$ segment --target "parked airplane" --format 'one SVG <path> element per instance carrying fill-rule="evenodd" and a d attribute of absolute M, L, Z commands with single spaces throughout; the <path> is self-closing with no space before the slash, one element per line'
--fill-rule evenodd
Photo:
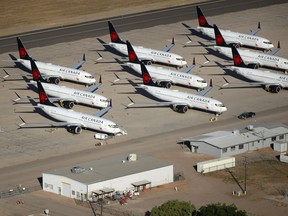
<path fill-rule="evenodd" d="M 141 66 L 143 83 L 140 87 L 155 97 L 163 101 L 163 102 L 139 103 L 136 104 L 150 104 L 166 106 L 171 106 L 173 110 L 177 112 L 184 113 L 190 108 L 195 108 L 215 113 L 217 116 L 226 111 L 227 109 L 224 104 L 219 101 L 205 96 L 212 88 L 212 84 L 196 94 L 193 94 L 176 90 L 171 90 L 171 89 L 155 87 L 155 84 L 152 79 L 144 64 L 142 62 Z M 127 107 L 134 105 L 134 101 L 130 97 L 131 103 Z"/>
<path fill-rule="evenodd" d="M 109 106 L 109 99 L 101 95 L 93 93 L 101 84 L 101 80 L 100 78 L 100 82 L 91 86 L 85 90 L 80 90 L 63 86 L 61 86 L 49 83 L 45 83 L 45 81 L 42 76 L 38 68 L 33 59 L 30 60 L 31 64 L 32 72 L 33 80 L 35 80 L 27 84 L 31 84 L 37 86 L 37 81 L 41 82 L 43 87 L 48 95 L 54 97 L 50 99 L 53 102 L 59 102 L 59 103 L 62 107 L 72 109 L 75 103 L 89 105 L 94 107 L 105 108 Z M 15 103 L 19 102 L 20 98 L 17 99 L 13 101 L 17 102 Z"/>
<path fill-rule="evenodd" d="M 260 23 L 259 23 L 257 28 L 249 33 L 250 34 L 245 34 L 228 30 L 224 30 L 222 29 L 220 30 L 225 40 L 228 44 L 238 44 L 236 45 L 251 47 L 266 50 L 270 50 L 275 46 L 267 39 L 262 37 L 256 36 L 254 35 L 261 29 L 260 27 Z M 209 24 L 202 11 L 199 6 L 196 6 L 198 18 L 199 26 L 196 27 L 204 34 L 214 39 L 215 39 L 214 31 L 213 26 Z"/>
<path fill-rule="evenodd" d="M 227 82 L 220 88 L 224 88 L 226 87 L 230 84 L 244 86 L 242 85 L 259 86 L 264 86 L 265 90 L 269 92 L 276 93 L 278 93 L 281 89 L 282 88 L 288 88 L 288 75 L 270 72 L 271 71 L 263 71 L 258 69 L 254 69 L 248 68 L 248 67 L 243 61 L 241 56 L 237 50 L 233 45 L 232 47 L 232 52 L 233 56 L 234 66 L 231 67 L 231 70 L 236 72 L 238 74 L 255 82 L 229 83 L 225 78 L 223 79 Z"/>
<path fill-rule="evenodd" d="M 118 125 L 111 121 L 101 117 L 111 109 L 111 105 L 93 115 L 77 112 L 72 110 L 68 110 L 64 108 L 54 106 L 54 105 L 49 99 L 41 83 L 38 80 L 37 84 L 40 103 L 34 107 L 39 108 L 42 110 L 48 115 L 56 120 L 60 122 L 26 122 L 20 117 L 23 123 L 18 126 L 23 127 L 28 127 L 32 125 L 47 125 L 53 127 L 66 127 L 69 132 L 76 134 L 80 134 L 82 131 L 82 129 L 89 129 L 112 135 L 124 135 L 128 133 L 120 129 Z"/>
<path fill-rule="evenodd" d="M 195 66 L 195 60 L 194 58 L 194 63 L 180 72 L 175 70 L 166 69 L 161 67 L 157 67 L 150 65 L 146 65 L 146 67 L 150 74 L 153 80 L 157 85 L 158 86 L 163 87 L 170 88 L 172 84 L 177 84 L 189 87 L 200 89 L 207 87 L 207 82 L 202 78 L 200 76 L 188 74 L 188 72 L 194 68 Z M 131 68 L 135 71 L 141 75 L 142 75 L 141 68 L 141 62 L 138 57 L 129 41 L 126 41 L 128 53 L 129 62 L 125 64 L 127 66 Z"/>
<path fill-rule="evenodd" d="M 186 65 L 187 65 L 187 63 L 183 57 L 179 55 L 173 53 L 167 52 L 173 47 L 174 43 L 174 39 L 173 38 L 172 44 L 167 46 L 161 50 L 157 50 L 148 48 L 146 48 L 139 46 L 135 46 L 133 47 L 138 56 L 141 61 L 147 62 L 147 64 L 151 64 L 152 62 L 156 62 L 164 64 L 171 65 L 178 67 L 182 67 Z M 126 43 L 122 40 L 120 38 L 116 30 L 113 25 L 109 20 L 108 22 L 111 42 L 109 42 L 109 46 L 115 49 L 121 53 L 127 56 L 127 54 L 128 56 Z"/>
<path fill-rule="evenodd" d="M 49 82 L 57 84 L 62 80 L 67 80 L 75 82 L 82 83 L 87 85 L 91 85 L 95 83 L 96 79 L 89 73 L 78 69 L 84 63 L 85 59 L 85 58 L 82 59 L 84 60 L 80 62 L 69 68 L 70 67 L 65 67 L 48 63 L 37 61 L 36 62 L 37 67 L 39 68 L 42 73 L 43 77 Z M 21 40 L 18 36 L 17 39 L 18 48 L 20 59 L 17 59 L 17 63 L 18 62 L 25 67 L 30 70 L 31 70 L 30 57 Z"/>
<path fill-rule="evenodd" d="M 269 54 L 261 53 L 249 50 L 238 49 L 239 54 L 242 56 L 243 61 L 247 64 L 251 66 L 257 67 L 262 66 L 266 67 L 279 69 L 287 71 L 288 69 L 288 59 L 283 58 L 281 57 L 275 56 L 275 53 L 281 48 L 277 48 Z M 226 42 L 221 33 L 216 25 L 214 25 L 215 36 L 216 40 L 216 46 L 213 47 L 220 53 L 232 59 L 232 53 L 231 48 Z"/>

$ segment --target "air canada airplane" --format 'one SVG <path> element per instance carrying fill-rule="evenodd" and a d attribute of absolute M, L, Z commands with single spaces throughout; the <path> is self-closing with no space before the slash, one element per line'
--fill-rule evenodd
<path fill-rule="evenodd" d="M 265 50 L 270 50 L 275 46 L 267 39 L 262 37 L 256 36 L 255 35 L 260 29 L 260 22 L 258 26 L 259 27 L 254 30 L 252 30 L 249 34 L 245 34 L 222 29 L 220 30 L 223 36 L 228 44 L 236 44 L 240 46 L 244 46 L 254 48 Z M 204 34 L 214 39 L 215 39 L 214 31 L 213 26 L 209 24 L 199 6 L 196 6 L 198 18 L 199 26 L 196 28 Z"/>
<path fill-rule="evenodd" d="M 96 81 L 96 80 L 90 73 L 80 70 L 79 69 L 85 61 L 85 60 L 84 56 L 82 61 L 69 68 L 70 67 L 65 67 L 48 63 L 41 62 L 36 60 L 36 64 L 45 79 L 49 82 L 57 84 L 62 80 L 67 80 L 88 85 L 93 85 Z M 19 55 L 20 59 L 15 60 L 28 69 L 31 70 L 30 57 L 21 40 L 18 36 L 17 40 Z"/>
<path fill-rule="evenodd" d="M 207 87 L 207 82 L 202 78 L 200 76 L 189 74 L 187 73 L 195 67 L 195 62 L 194 60 L 194 64 L 186 68 L 180 72 L 175 70 L 166 69 L 161 67 L 157 67 L 150 65 L 146 65 L 146 67 L 150 74 L 153 80 L 157 85 L 158 86 L 163 87 L 170 88 L 172 84 L 177 84 L 182 85 L 187 87 L 191 87 L 199 89 L 203 89 L 203 88 Z M 141 75 L 142 75 L 141 68 L 141 63 L 130 42 L 126 41 L 128 53 L 129 62 L 125 64 L 127 66 L 131 68 Z"/>
<path fill-rule="evenodd" d="M 93 115 L 77 112 L 72 110 L 68 110 L 64 108 L 54 106 L 54 105 L 49 99 L 43 88 L 42 84 L 38 80 L 37 84 L 40 103 L 34 107 L 39 108 L 42 110 L 48 115 L 56 120 L 60 122 L 26 122 L 20 117 L 23 123 L 18 126 L 22 127 L 28 127 L 32 125 L 47 125 L 53 127 L 66 127 L 69 132 L 76 134 L 80 134 L 82 131 L 82 129 L 89 129 L 97 131 L 111 135 L 124 135 L 128 133 L 120 129 L 118 125 L 111 121 L 101 117 L 111 109 L 111 105 Z"/>
<path fill-rule="evenodd" d="M 130 98 L 131 102 L 128 107 L 136 104 L 140 104 L 145 105 L 143 104 L 171 106 L 173 110 L 180 113 L 184 113 L 190 108 L 194 108 L 207 111 L 214 113 L 218 116 L 227 110 L 223 103 L 219 101 L 205 96 L 212 88 L 212 84 L 196 94 L 194 94 L 163 88 L 156 87 L 149 73 L 146 68 L 146 67 L 143 63 L 141 64 L 143 84 L 139 86 L 153 96 L 163 101 L 163 102 L 140 103 L 136 103 Z"/>
<path fill-rule="evenodd" d="M 181 56 L 177 54 L 171 53 L 168 51 L 173 47 L 174 43 L 174 39 L 173 38 L 172 44 L 167 46 L 161 50 L 157 50 L 148 48 L 146 48 L 139 46 L 135 46 L 133 47 L 138 57 L 141 61 L 147 62 L 147 64 L 151 64 L 153 62 L 176 66 L 177 68 L 180 67 L 187 65 L 187 63 L 185 59 Z M 120 38 L 116 30 L 113 25 L 109 20 L 108 22 L 111 42 L 109 42 L 109 46 L 115 49 L 121 53 L 127 56 L 127 54 L 128 56 L 126 43 L 122 40 Z"/>
<path fill-rule="evenodd" d="M 53 84 L 49 83 L 45 83 L 45 81 L 42 77 L 40 72 L 37 67 L 33 59 L 30 60 L 31 64 L 33 80 L 29 84 L 35 85 L 37 88 L 37 81 L 40 81 L 45 91 L 48 95 L 54 98 L 50 98 L 51 102 L 58 102 L 62 107 L 72 109 L 75 103 L 79 104 L 83 104 L 95 107 L 104 108 L 109 107 L 109 99 L 101 95 L 93 93 L 101 84 L 101 78 L 100 82 L 91 86 L 85 90 L 80 90 L 63 86 Z M 19 102 L 20 98 L 13 101 L 15 102 Z"/>
<path fill-rule="evenodd" d="M 223 79 L 227 82 L 220 88 L 224 88 L 226 87 L 230 84 L 240 86 L 246 85 L 253 86 L 263 86 L 266 91 L 274 93 L 278 93 L 281 89 L 282 88 L 288 88 L 288 75 L 266 71 L 255 69 L 248 68 L 248 67 L 243 61 L 241 56 L 237 50 L 234 46 L 231 47 L 233 56 L 234 66 L 231 67 L 231 70 L 250 80 L 255 81 L 253 82 L 229 83 L 225 78 Z"/>
<path fill-rule="evenodd" d="M 273 55 L 281 48 L 276 48 L 273 53 L 268 54 L 256 52 L 255 51 L 240 49 L 239 47 L 238 51 L 242 58 L 244 62 L 250 66 L 256 67 L 256 68 L 260 66 L 265 67 L 278 69 L 286 71 L 288 70 L 288 59 L 287 59 Z M 220 53 L 232 59 L 232 52 L 231 48 L 226 42 L 221 33 L 216 25 L 214 25 L 215 36 L 216 46 L 213 47 Z"/>

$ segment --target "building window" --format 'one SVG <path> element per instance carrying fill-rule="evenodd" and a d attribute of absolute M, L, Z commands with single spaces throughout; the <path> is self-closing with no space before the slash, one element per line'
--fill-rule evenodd
<path fill-rule="evenodd" d="M 231 151 L 234 151 L 235 150 L 235 146 L 232 146 L 231 149 Z"/>
<path fill-rule="evenodd" d="M 54 185 L 50 184 L 50 189 L 53 190 L 53 186 Z"/>
<path fill-rule="evenodd" d="M 223 148 L 222 152 L 225 153 L 227 152 L 227 148 Z"/>
<path fill-rule="evenodd" d="M 244 148 L 244 144 L 240 144 L 239 147 L 239 149 L 243 149 Z"/>
<path fill-rule="evenodd" d="M 49 184 L 45 183 L 44 186 L 46 188 L 50 187 L 49 186 Z"/>
<path fill-rule="evenodd" d="M 276 141 L 276 135 L 274 138 L 273 136 L 271 140 L 273 141 Z"/>
<path fill-rule="evenodd" d="M 75 195 L 75 191 L 73 189 L 72 191 L 72 195 Z"/>
<path fill-rule="evenodd" d="M 284 139 L 284 135 L 280 135 L 279 137 L 279 141 L 280 140 Z"/>

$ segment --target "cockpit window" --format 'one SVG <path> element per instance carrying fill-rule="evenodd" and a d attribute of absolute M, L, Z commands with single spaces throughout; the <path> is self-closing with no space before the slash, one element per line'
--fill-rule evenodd
<path fill-rule="evenodd" d="M 264 44 L 270 44 L 268 45 L 273 44 L 269 41 L 263 41 Z"/>
<path fill-rule="evenodd" d="M 119 128 L 119 126 L 115 124 L 116 125 L 108 125 L 109 127 L 114 128 Z"/>
<path fill-rule="evenodd" d="M 202 83 L 208 83 L 204 80 L 197 80 L 197 82 Z"/>
<path fill-rule="evenodd" d="M 107 99 L 100 99 L 101 102 L 109 102 L 109 100 Z"/>
<path fill-rule="evenodd" d="M 222 104 L 215 104 L 216 107 L 225 107 L 224 104 L 220 103 Z"/>
<path fill-rule="evenodd" d="M 288 62 L 284 62 L 284 64 L 288 65 Z"/>
<path fill-rule="evenodd" d="M 181 61 L 185 61 L 185 59 L 183 58 L 176 58 L 176 60 Z"/>
<path fill-rule="evenodd" d="M 85 75 L 86 78 L 90 79 L 94 79 L 94 77 L 90 75 L 89 77 L 89 75 Z"/>

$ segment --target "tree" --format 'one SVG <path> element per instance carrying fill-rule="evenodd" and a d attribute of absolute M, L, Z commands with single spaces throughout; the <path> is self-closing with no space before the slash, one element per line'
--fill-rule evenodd
<path fill-rule="evenodd" d="M 195 216 L 248 216 L 247 212 L 246 211 L 238 210 L 236 206 L 233 204 L 229 205 L 217 203 L 218 204 L 209 204 L 205 206 L 200 207 L 200 209 L 199 210 L 195 212 Z"/>
<path fill-rule="evenodd" d="M 157 206 L 152 208 L 150 215 L 153 216 L 192 216 L 193 212 L 195 212 L 196 209 L 194 205 L 189 202 L 176 200 L 170 200 L 157 207 Z"/>

